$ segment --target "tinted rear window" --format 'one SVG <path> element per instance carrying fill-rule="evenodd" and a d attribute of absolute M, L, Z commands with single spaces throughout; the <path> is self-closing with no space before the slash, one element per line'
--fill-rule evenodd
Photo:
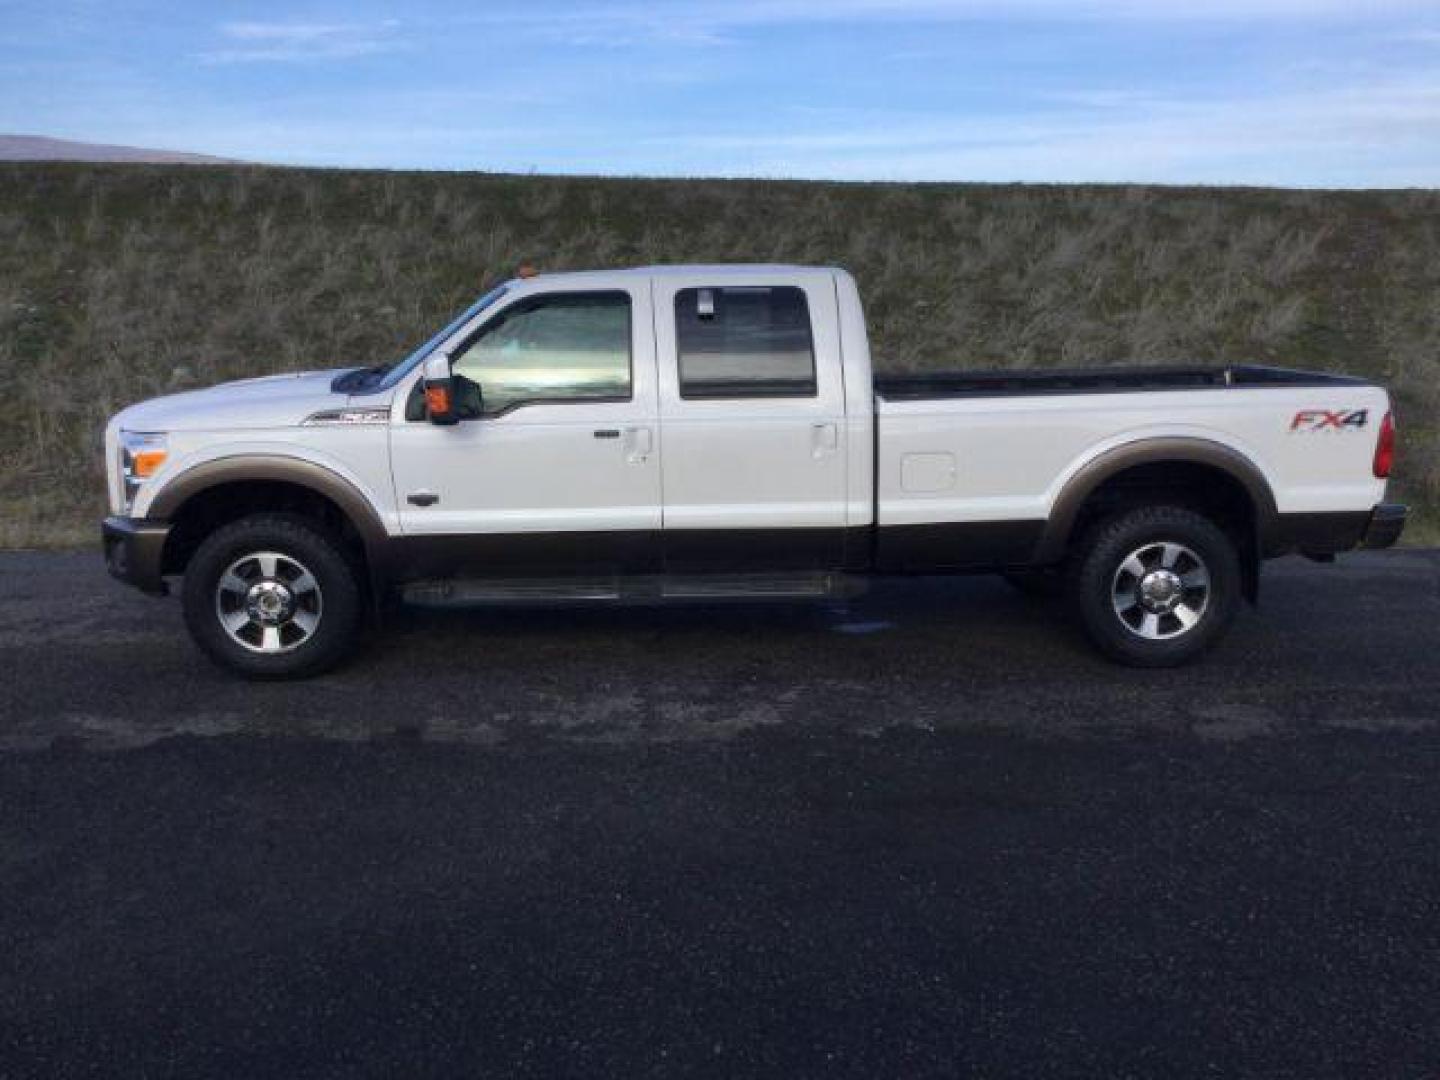
<path fill-rule="evenodd" d="M 793 286 L 768 287 L 712 287 L 683 289 L 676 294 L 675 305 L 680 391 L 683 398 L 815 396 L 817 388 L 811 324 L 804 290 Z"/>

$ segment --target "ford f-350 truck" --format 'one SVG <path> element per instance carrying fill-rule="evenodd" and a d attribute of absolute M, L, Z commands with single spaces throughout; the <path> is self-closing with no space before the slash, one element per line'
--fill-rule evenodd
<path fill-rule="evenodd" d="M 1079 623 L 1106 656 L 1136 666 L 1177 665 L 1212 645 L 1258 588 L 1261 560 L 1295 552 L 1323 559 L 1353 548 L 1390 546 L 1404 527 L 1406 508 L 1383 502 L 1396 433 L 1385 389 L 1356 378 L 1248 366 L 977 372 L 874 377 L 860 296 L 852 276 L 835 268 L 735 265 L 663 267 L 523 276 L 492 289 L 411 355 L 392 364 L 252 379 L 138 403 L 112 418 L 105 435 L 111 511 L 102 532 L 111 573 L 153 595 L 180 575 L 185 622 L 197 645 L 220 665 L 252 677 L 303 676 L 331 667 L 352 649 L 369 613 L 393 598 L 452 604 L 802 598 L 845 594 L 867 575 L 1003 572 L 1019 583 L 1062 585 Z"/>

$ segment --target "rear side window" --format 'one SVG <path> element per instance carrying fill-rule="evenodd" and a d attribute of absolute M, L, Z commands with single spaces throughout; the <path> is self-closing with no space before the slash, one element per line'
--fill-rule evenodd
<path fill-rule="evenodd" d="M 687 399 L 743 397 L 805 397 L 817 394 L 816 375 L 810 318 L 804 290 L 793 286 L 768 287 L 710 287 L 679 290 L 675 300 L 680 395 Z"/>

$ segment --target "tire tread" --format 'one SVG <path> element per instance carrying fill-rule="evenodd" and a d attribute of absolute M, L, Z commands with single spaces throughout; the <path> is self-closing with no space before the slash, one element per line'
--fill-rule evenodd
<path fill-rule="evenodd" d="M 1218 523 L 1186 506 L 1158 503 L 1122 510 L 1091 525 L 1073 547 L 1066 569 L 1067 600 L 1078 622 L 1097 649 L 1113 660 L 1134 667 L 1172 667 L 1189 661 L 1213 646 L 1223 635 L 1239 610 L 1241 573 L 1237 545 Z M 1204 557 L 1211 576 L 1210 605 L 1199 627 L 1171 641 L 1146 642 L 1121 628 L 1110 606 L 1109 592 L 1116 559 L 1142 543 L 1163 538 L 1185 541 Z"/>
<path fill-rule="evenodd" d="M 259 513 L 245 516 L 218 528 L 202 541 L 189 562 L 181 588 L 185 622 L 194 642 L 211 660 L 224 669 L 251 679 L 301 678 L 319 674 L 339 664 L 352 650 L 358 637 L 362 600 L 358 568 L 337 537 L 304 516 L 280 513 Z M 267 545 L 303 554 L 301 561 L 320 579 L 325 609 L 313 642 L 306 642 L 293 651 L 270 656 L 248 652 L 233 643 L 220 629 L 213 610 L 213 593 L 217 574 L 239 548 Z"/>

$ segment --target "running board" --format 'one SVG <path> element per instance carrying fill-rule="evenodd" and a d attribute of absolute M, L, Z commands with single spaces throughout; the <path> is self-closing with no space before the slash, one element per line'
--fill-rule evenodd
<path fill-rule="evenodd" d="M 683 576 L 667 576 L 661 579 L 661 597 L 668 599 L 712 599 L 809 598 L 830 596 L 835 594 L 838 575 L 822 573 L 726 574 Z"/>
<path fill-rule="evenodd" d="M 463 579 L 413 582 L 402 589 L 402 598 L 408 603 L 430 607 L 593 603 L 653 603 L 669 601 L 746 601 L 818 599 L 853 596 L 864 590 L 864 579 L 850 575 L 822 572 L 750 574 L 659 575 L 559 578 Z"/>
<path fill-rule="evenodd" d="M 426 606 L 458 606 L 502 604 L 540 604 L 556 602 L 614 602 L 622 598 L 619 579 L 568 579 L 466 579 L 418 582 L 406 586 L 402 594 L 405 602 Z"/>

